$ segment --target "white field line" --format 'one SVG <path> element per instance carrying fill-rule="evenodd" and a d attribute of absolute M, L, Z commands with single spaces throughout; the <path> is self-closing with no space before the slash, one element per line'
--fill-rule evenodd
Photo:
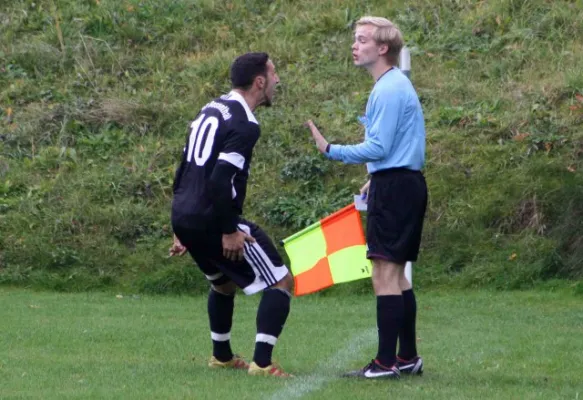
<path fill-rule="evenodd" d="M 369 347 L 375 343 L 377 339 L 377 329 L 371 329 L 365 331 L 351 339 L 347 344 L 331 357 L 325 360 L 318 365 L 313 373 L 307 376 L 297 376 L 291 379 L 288 385 L 274 393 L 270 398 L 272 400 L 278 400 L 297 399 L 318 389 L 330 382 L 340 378 L 340 374 L 345 371 L 347 363 L 355 359 L 365 348 Z M 362 360 L 363 364 L 368 360 Z"/>

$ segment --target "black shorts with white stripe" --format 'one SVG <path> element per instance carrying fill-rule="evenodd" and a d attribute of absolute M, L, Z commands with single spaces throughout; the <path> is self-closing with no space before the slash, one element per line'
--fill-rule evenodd
<path fill-rule="evenodd" d="M 255 243 L 245 243 L 244 260 L 239 262 L 229 260 L 223 256 L 222 243 L 222 233 L 214 231 L 193 229 L 174 226 L 174 232 L 183 245 L 187 248 L 193 259 L 212 285 L 220 285 L 232 281 L 247 294 L 253 294 L 272 286 L 279 282 L 288 274 L 288 270 L 273 243 L 266 233 L 257 225 L 252 222 L 241 219 L 237 228 L 255 238 Z"/>

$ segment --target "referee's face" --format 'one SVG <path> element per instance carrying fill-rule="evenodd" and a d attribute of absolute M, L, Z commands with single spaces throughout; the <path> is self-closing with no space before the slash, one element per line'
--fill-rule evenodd
<path fill-rule="evenodd" d="M 368 67 L 376 63 L 380 57 L 379 48 L 373 37 L 374 33 L 377 28 L 371 25 L 359 25 L 355 31 L 355 40 L 352 46 L 352 53 L 354 65 L 359 66 Z"/>
<path fill-rule="evenodd" d="M 275 88 L 279 81 L 279 77 L 275 71 L 275 67 L 272 61 L 268 59 L 267 66 L 267 77 L 263 92 L 264 96 L 264 105 L 268 107 L 272 105 L 273 98 L 275 93 Z"/>

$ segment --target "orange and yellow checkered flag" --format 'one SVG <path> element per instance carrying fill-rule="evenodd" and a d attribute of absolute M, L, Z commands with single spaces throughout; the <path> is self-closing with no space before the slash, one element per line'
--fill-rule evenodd
<path fill-rule="evenodd" d="M 366 257 L 366 244 L 360 215 L 353 203 L 287 238 L 283 240 L 284 248 L 290 259 L 290 266 L 295 282 L 294 295 L 299 296 L 315 292 L 339 283 L 357 280 L 371 276 L 371 263 Z"/>

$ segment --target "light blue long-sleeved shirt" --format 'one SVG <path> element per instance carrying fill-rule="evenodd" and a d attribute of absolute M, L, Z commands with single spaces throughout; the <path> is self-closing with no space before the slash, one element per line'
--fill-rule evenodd
<path fill-rule="evenodd" d="M 415 90 L 408 77 L 395 67 L 383 75 L 376 83 L 369 97 L 364 117 L 359 118 L 365 129 L 365 141 L 356 145 L 331 145 L 329 152 L 325 154 L 329 159 L 341 161 L 348 164 L 367 163 L 367 169 L 370 174 L 380 170 L 402 167 L 414 170 L 421 170 L 425 161 L 425 131 L 423 111 Z"/>

